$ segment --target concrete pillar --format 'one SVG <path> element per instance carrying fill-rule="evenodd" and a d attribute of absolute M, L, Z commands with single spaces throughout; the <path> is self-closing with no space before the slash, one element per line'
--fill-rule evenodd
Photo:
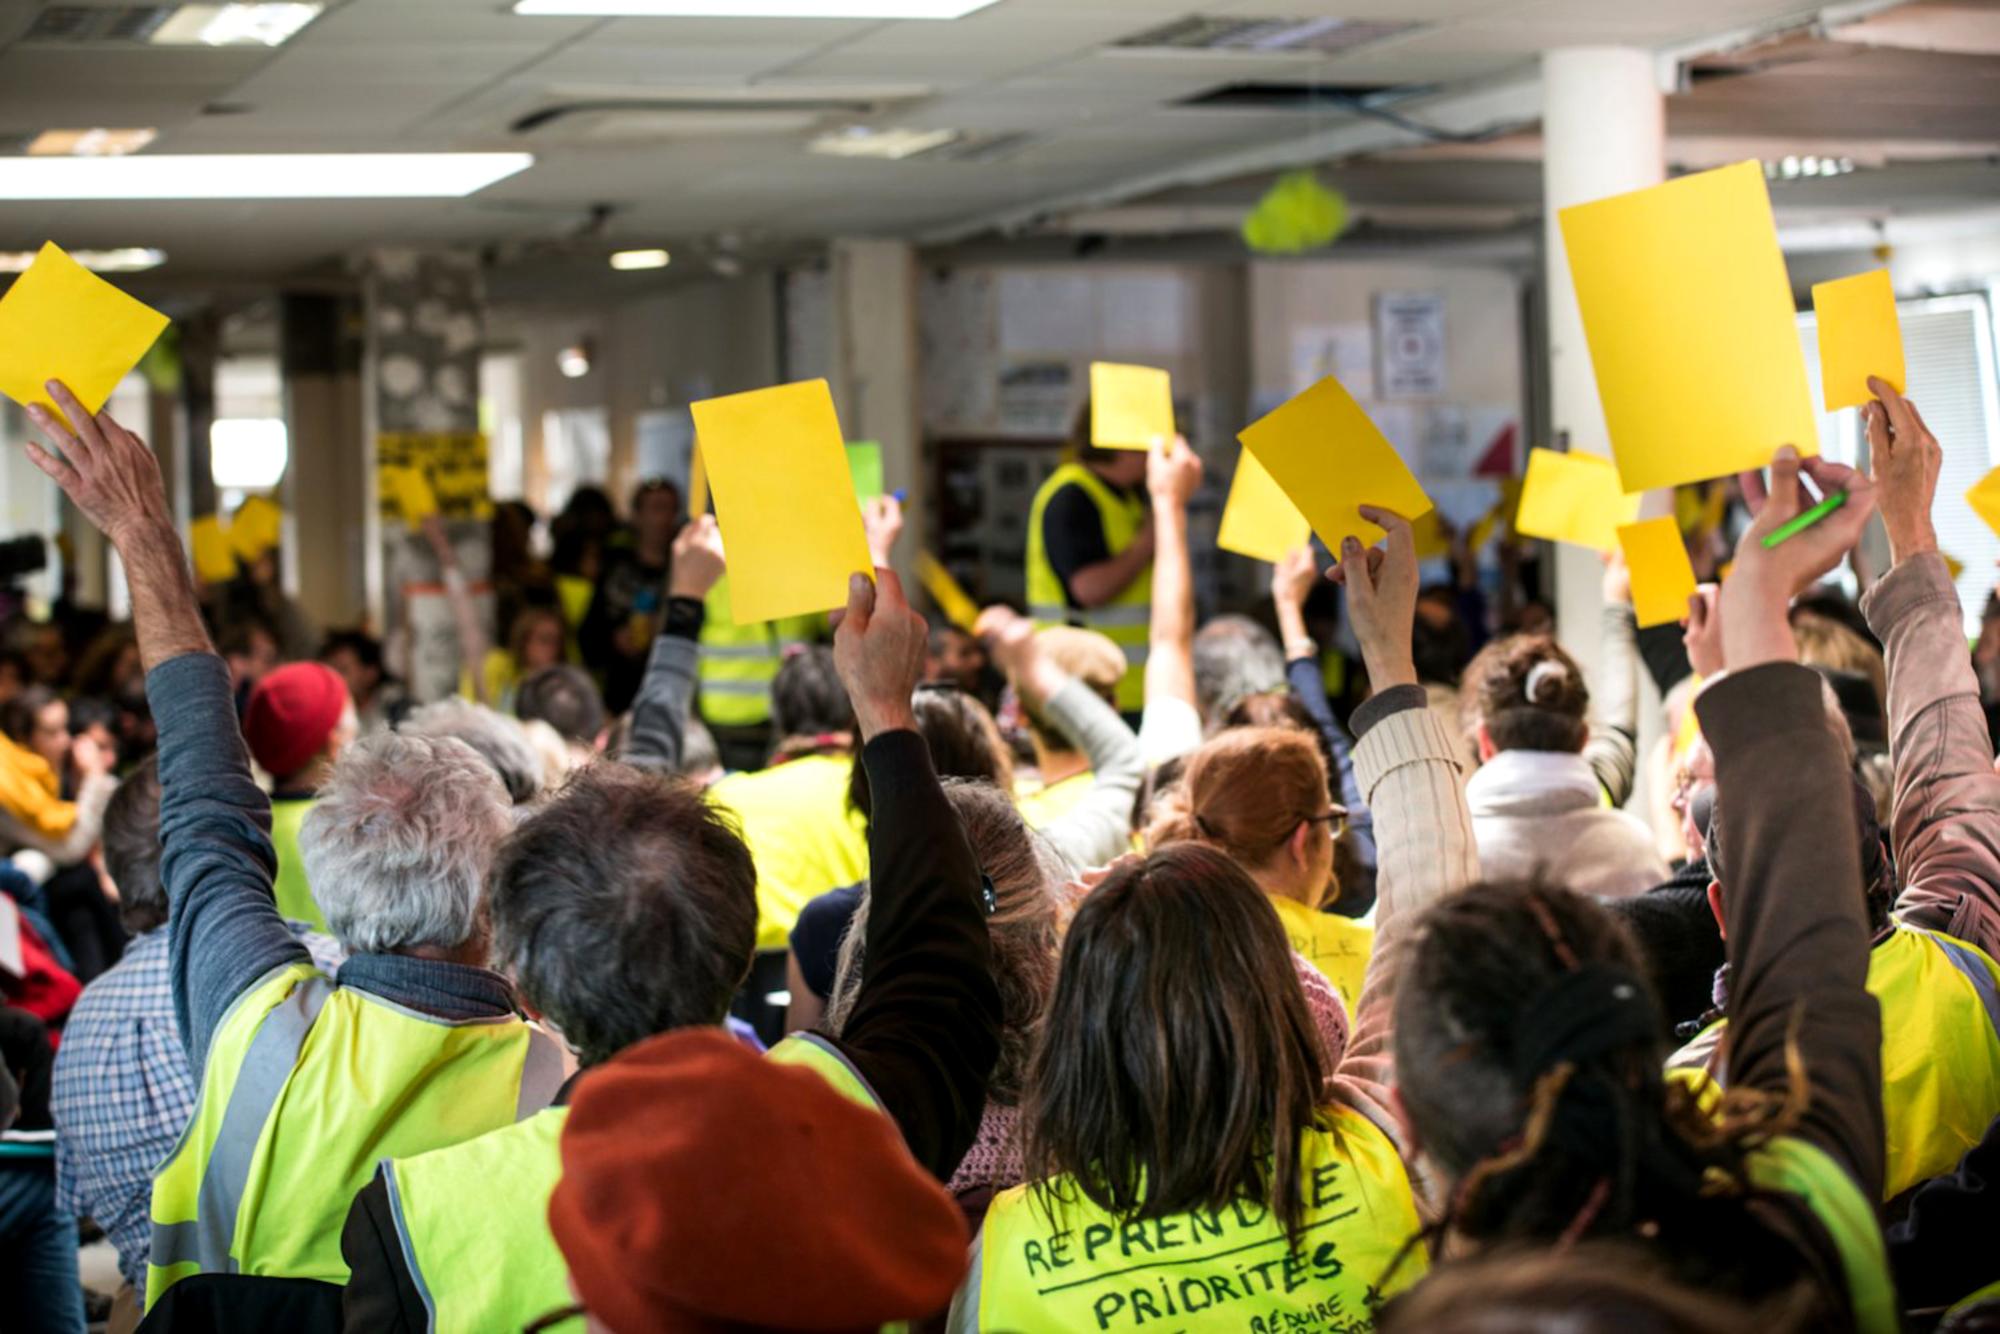
<path fill-rule="evenodd" d="M 877 440 L 882 446 L 886 486 L 907 491 L 910 520 L 897 553 L 897 568 L 909 584 L 914 552 L 922 547 L 936 548 L 939 535 L 929 530 L 928 477 L 922 448 L 921 373 L 917 318 L 917 272 L 913 247 L 906 242 L 889 240 L 838 240 L 832 245 L 832 390 L 848 440 Z"/>
<path fill-rule="evenodd" d="M 493 635 L 490 572 L 489 504 L 485 492 L 485 442 L 478 423 L 479 361 L 483 338 L 483 293 L 476 256 L 464 252 L 369 251 L 359 262 L 364 297 L 363 422 L 362 469 L 366 500 L 364 562 L 368 606 L 413 697 L 423 702 L 456 693 L 466 662 L 436 559 L 424 538 L 405 524 L 398 509 L 382 503 L 377 468 L 388 461 L 424 470 L 447 521 L 458 563 L 473 591 L 489 643 Z"/>
<path fill-rule="evenodd" d="M 1542 60 L 1546 276 L 1552 423 L 1556 439 L 1567 438 L 1570 449 L 1609 455 L 1608 435 L 1557 218 L 1560 208 L 1660 183 L 1664 176 L 1664 99 L 1653 53 L 1630 48 L 1582 47 L 1545 52 Z M 1594 553 L 1564 544 L 1556 548 L 1556 608 L 1558 632 L 1563 644 L 1590 671 L 1597 661 L 1602 564 Z"/>
<path fill-rule="evenodd" d="M 320 626 L 343 627 L 359 624 L 367 614 L 365 543 L 369 502 L 362 421 L 360 321 L 354 301 L 326 293 L 283 293 L 280 308 L 280 358 L 291 456 L 283 482 L 282 502 L 292 526 L 286 551 L 296 562 L 298 602 Z"/>

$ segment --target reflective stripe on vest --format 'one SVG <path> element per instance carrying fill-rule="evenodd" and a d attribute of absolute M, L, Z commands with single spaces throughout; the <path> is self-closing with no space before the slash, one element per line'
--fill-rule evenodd
<path fill-rule="evenodd" d="M 326 929 L 323 916 L 312 894 L 298 848 L 298 835 L 304 820 L 316 803 L 313 799 L 278 799 L 271 802 L 271 840 L 276 857 L 277 870 L 273 888 L 279 912 L 289 920 L 303 922 L 323 933 Z"/>
<path fill-rule="evenodd" d="M 705 600 L 698 669 L 699 710 L 706 722 L 723 727 L 755 727 L 769 722 L 771 686 L 782 664 L 782 649 L 773 624 L 738 626 L 733 621 L 727 575 L 718 581 Z"/>
<path fill-rule="evenodd" d="M 1307 1133 L 1301 1145 L 1301 1190 L 1307 1207 L 1298 1236 L 1291 1240 L 1265 1205 L 1248 1201 L 1164 1218 L 1124 1221 L 1093 1204 L 1065 1180 L 1049 1191 L 1019 1186 L 995 1196 L 981 1234 L 976 1300 L 980 1329 L 1128 1331 L 1156 1323 L 1178 1330 L 1367 1329 L 1383 1299 L 1415 1284 L 1428 1268 L 1422 1248 L 1415 1248 L 1392 1275 L 1389 1266 L 1421 1227 L 1407 1175 L 1395 1147 L 1375 1124 L 1347 1107 L 1325 1109 L 1333 1128 Z"/>
<path fill-rule="evenodd" d="M 561 1175 L 560 1139 L 569 1109 L 551 1107 L 517 1123 L 454 1146 L 385 1163 L 381 1170 L 403 1259 L 437 1334 L 481 1334 L 489 1330 L 515 1330 L 570 1301 L 567 1269 L 547 1223 L 548 1204 Z"/>
<path fill-rule="evenodd" d="M 1752 1183 L 1762 1190 L 1786 1193 L 1799 1199 L 1823 1226 L 1839 1253 L 1855 1328 L 1861 1334 L 1893 1334 L 1901 1328 L 1900 1315 L 1877 1209 L 1837 1161 L 1808 1141 L 1782 1136 L 1750 1152 L 1745 1164 Z"/>
<path fill-rule="evenodd" d="M 1118 708 L 1136 713 L 1144 704 L 1144 668 L 1148 654 L 1152 581 L 1150 568 L 1145 569 L 1108 605 L 1092 609 L 1070 608 L 1062 581 L 1049 561 L 1044 526 L 1046 507 L 1058 490 L 1073 484 L 1083 489 L 1098 510 L 1108 550 L 1114 555 L 1127 549 L 1136 538 L 1146 516 L 1145 500 L 1121 495 L 1082 464 L 1070 463 L 1057 468 L 1037 493 L 1030 512 L 1026 561 L 1026 592 L 1031 616 L 1039 625 L 1070 624 L 1098 631 L 1117 644 L 1124 654 L 1128 668 L 1117 689 Z"/>
<path fill-rule="evenodd" d="M 565 1075 L 565 1057 L 553 1039 L 514 1016 L 452 1023 L 334 983 L 303 962 L 284 966 L 249 988 L 232 1006 L 213 1035 L 196 1108 L 181 1141 L 155 1175 L 152 1199 L 153 1245 L 146 1295 L 149 1309 L 172 1284 L 194 1273 L 237 1273 L 346 1282 L 338 1238 L 351 1202 L 383 1157 L 410 1156 L 482 1135 L 548 1106 Z"/>
<path fill-rule="evenodd" d="M 1880 1005 L 1882 1016 L 1883 1109 L 1886 1130 L 1884 1200 L 1892 1199 L 1923 1181 L 1953 1169 L 1965 1152 L 1980 1141 L 2000 1106 L 2000 966 L 1975 946 L 1944 934 L 1899 923 L 1871 952 L 1866 987 Z M 1702 1071 L 1726 1085 L 1726 1020 L 1709 1027 L 1669 1059 L 1670 1074 L 1696 1085 Z"/>

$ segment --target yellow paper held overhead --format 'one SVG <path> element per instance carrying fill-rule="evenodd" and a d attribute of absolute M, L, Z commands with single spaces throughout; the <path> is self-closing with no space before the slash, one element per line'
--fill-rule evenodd
<path fill-rule="evenodd" d="M 1175 432 L 1170 373 L 1154 368 L 1099 362 L 1091 366 L 1092 443 L 1099 448 L 1149 450 L 1156 440 L 1173 438 Z"/>
<path fill-rule="evenodd" d="M 1336 556 L 1345 537 L 1355 536 L 1368 546 L 1383 537 L 1383 530 L 1359 516 L 1359 505 L 1379 506 L 1413 520 L 1432 509 L 1432 503 L 1388 440 L 1339 382 L 1328 376 L 1239 433 L 1239 441 L 1255 457 Z"/>
<path fill-rule="evenodd" d="M 1789 443 L 1805 454 L 1816 453 L 1817 433 L 1791 291 L 1760 163 L 1752 161 L 1680 178 L 1658 186 L 1560 210 L 1560 224 L 1622 490 L 1638 492 L 1764 467 L 1778 447 Z"/>
<path fill-rule="evenodd" d="M 851 575 L 873 568 L 839 424 L 827 382 L 819 380 L 780 386 L 692 404 L 692 412 L 725 549 L 733 617 L 739 626 L 844 607 Z"/>
<path fill-rule="evenodd" d="M 1968 505 L 1989 528 L 2000 536 L 2000 467 L 1987 473 L 1964 494 Z"/>
<path fill-rule="evenodd" d="M 979 614 L 979 607 L 942 563 L 928 551 L 920 551 L 916 558 L 916 571 L 920 580 L 943 615 L 954 625 L 971 634 Z"/>
<path fill-rule="evenodd" d="M 1830 411 L 1863 404 L 1875 397 L 1866 382 L 1871 375 L 1884 380 L 1901 393 L 1906 387 L 1905 359 L 1893 289 L 1886 268 L 1814 285 L 1811 292 L 1817 319 L 1824 408 Z"/>
<path fill-rule="evenodd" d="M 1680 622 L 1687 617 L 1688 600 L 1698 587 L 1678 523 L 1669 515 L 1620 526 L 1616 535 L 1629 569 L 1637 624 L 1641 628 Z"/>
<path fill-rule="evenodd" d="M 268 497 L 252 495 L 243 502 L 232 517 L 227 530 L 231 546 L 238 558 L 247 562 L 254 561 L 279 546 L 282 540 L 283 509 Z"/>
<path fill-rule="evenodd" d="M 24 406 L 39 403 L 65 421 L 44 387 L 50 379 L 62 380 L 87 410 L 95 414 L 166 328 L 170 320 L 81 266 L 51 241 L 0 300 L 0 391 Z"/>
<path fill-rule="evenodd" d="M 1946 565 L 1951 579 L 1955 582 L 1961 577 L 1966 567 L 1963 562 L 1947 552 L 1939 552 Z"/>
<path fill-rule="evenodd" d="M 1220 523 L 1217 543 L 1222 549 L 1275 564 L 1311 540 L 1311 526 L 1266 470 L 1246 448 L 1241 452 Z"/>
<path fill-rule="evenodd" d="M 1616 468 L 1607 460 L 1594 455 L 1535 448 L 1529 457 L 1514 530 L 1525 536 L 1572 544 L 1600 551 L 1611 551 L 1618 547 L 1618 528 L 1637 519 L 1642 497 L 1623 493 Z"/>
<path fill-rule="evenodd" d="M 236 577 L 238 567 L 227 529 L 218 516 L 209 515 L 194 519 L 191 525 L 190 534 L 194 567 L 201 580 L 209 584 L 227 583 Z"/>

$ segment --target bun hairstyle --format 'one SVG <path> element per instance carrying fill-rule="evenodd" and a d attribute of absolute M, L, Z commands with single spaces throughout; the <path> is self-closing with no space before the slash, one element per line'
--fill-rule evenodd
<path fill-rule="evenodd" d="M 1461 710 L 1468 733 L 1483 725 L 1496 750 L 1581 751 L 1588 736 L 1589 693 L 1577 663 L 1548 635 L 1517 635 L 1488 643 L 1469 664 L 1461 681 Z"/>

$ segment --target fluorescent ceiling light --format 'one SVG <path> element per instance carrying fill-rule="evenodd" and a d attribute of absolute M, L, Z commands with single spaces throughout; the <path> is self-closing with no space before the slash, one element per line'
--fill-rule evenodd
<path fill-rule="evenodd" d="M 666 249 L 638 249 L 615 252 L 609 257 L 610 266 L 615 270 L 626 271 L 657 270 L 669 266 L 672 257 Z"/>
<path fill-rule="evenodd" d="M 911 157 L 954 142 L 962 136 L 955 130 L 874 129 L 860 125 L 816 137 L 809 145 L 810 152 L 824 155 L 898 160 Z"/>
<path fill-rule="evenodd" d="M 151 43 L 161 45 L 250 46 L 276 47 L 282 44 L 324 11 L 324 3 L 228 3 L 182 5 L 147 38 Z"/>
<path fill-rule="evenodd" d="M 162 249 L 132 247 L 107 250 L 76 250 L 68 252 L 71 258 L 90 271 L 101 273 L 125 273 L 145 271 L 162 265 L 168 257 Z M 38 256 L 36 251 L 0 251 L 0 273 L 21 273 L 26 271 Z"/>
<path fill-rule="evenodd" d="M 130 200 L 390 198 L 453 198 L 468 195 L 528 167 L 535 160 L 530 153 L 479 153 L 151 155 L 104 158 L 0 158 L 0 200 Z"/>
<path fill-rule="evenodd" d="M 802 18 L 894 20 L 953 20 L 987 7 L 997 0 L 517 0 L 513 12 L 522 15 L 587 17 L 670 17 L 795 19 Z"/>
<path fill-rule="evenodd" d="M 120 156 L 143 149 L 157 137 L 157 130 L 153 128 L 131 128 L 113 129 L 100 127 L 85 129 L 53 129 L 44 131 L 28 144 L 26 151 L 29 156 L 64 156 L 97 157 Z"/>

